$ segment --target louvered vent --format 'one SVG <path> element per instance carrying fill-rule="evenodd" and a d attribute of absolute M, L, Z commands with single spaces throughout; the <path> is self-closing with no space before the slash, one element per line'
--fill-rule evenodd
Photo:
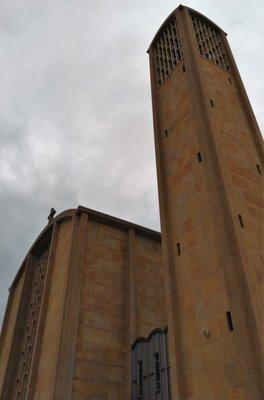
<path fill-rule="evenodd" d="M 156 42 L 156 60 L 157 80 L 159 85 L 161 85 L 174 69 L 181 60 L 183 58 L 182 53 L 178 31 L 175 17 L 173 17 L 162 30 Z"/>
<path fill-rule="evenodd" d="M 31 290 L 30 302 L 28 306 L 28 311 L 24 321 L 25 325 L 25 329 L 23 333 L 21 333 L 20 342 L 21 347 L 19 350 L 19 357 L 17 366 L 16 387 L 16 392 L 15 399 L 22 400 L 27 398 L 29 376 L 31 367 L 33 350 L 36 336 L 40 310 L 47 267 L 49 249 L 47 246 L 37 258 L 36 258 L 34 271 L 33 284 Z"/>
<path fill-rule="evenodd" d="M 230 68 L 227 58 L 225 54 L 223 46 L 219 32 L 214 26 L 207 21 L 200 17 L 195 14 L 191 14 L 194 29 L 200 53 L 204 58 L 213 62 L 217 65 L 227 70 L 231 69 Z"/>

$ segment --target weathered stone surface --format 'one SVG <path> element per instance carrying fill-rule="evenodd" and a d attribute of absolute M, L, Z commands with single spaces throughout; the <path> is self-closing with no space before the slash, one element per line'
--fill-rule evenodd
<path fill-rule="evenodd" d="M 130 386 L 130 344 L 139 336 L 147 336 L 155 327 L 164 327 L 166 323 L 165 301 L 160 234 L 132 224 L 83 208 L 62 213 L 49 223 L 49 228 L 54 230 L 45 285 L 46 301 L 42 300 L 41 325 L 38 329 L 33 360 L 35 370 L 29 382 L 28 399 L 44 400 L 51 399 L 124 399 L 129 396 Z M 23 265 L 19 279 L 14 282 L 10 306 L 7 312 L 1 357 L 1 380 L 5 379 L 6 370 L 13 333 L 16 321 L 16 313 L 21 295 L 25 272 Z M 31 251 L 38 247 L 45 234 L 45 230 Z M 133 231 L 134 241 L 130 241 L 130 231 Z M 16 374 L 11 379 L 16 380 Z"/>
<path fill-rule="evenodd" d="M 54 218 L 50 218 L 49 223 L 29 252 L 12 285 L 1 336 L 0 363 L 0 399 L 55 400 L 122 400 L 130 398 L 130 345 L 139 337 L 146 337 L 155 328 L 168 326 L 168 335 L 172 400 L 261 400 L 263 396 L 261 376 L 263 372 L 263 308 L 264 304 L 262 239 L 263 229 L 263 155 L 260 134 L 224 33 L 205 17 L 196 13 L 196 18 L 201 20 L 200 33 L 194 31 L 190 9 L 180 6 L 166 21 L 149 48 L 151 75 L 155 139 L 162 232 L 162 251 L 160 233 L 82 207 L 66 211 Z M 49 255 L 43 289 L 36 297 L 40 300 L 31 334 L 26 349 L 34 348 L 23 364 L 30 295 L 39 282 L 34 282 L 34 268 L 38 268 L 38 258 L 44 248 Z M 157 42 L 162 34 L 168 36 L 167 23 L 176 18 L 181 51 L 173 69 L 168 48 L 157 54 Z M 225 56 L 229 67 L 218 59 L 218 66 L 212 48 L 206 56 L 200 52 L 198 44 L 205 49 L 216 40 L 214 34 L 218 39 L 218 52 Z M 205 35 L 205 26 L 216 32 L 197 44 L 196 35 Z M 17 389 L 23 371 L 28 383 L 20 394 Z M 157 71 L 162 72 L 158 63 L 171 70 L 163 72 L 166 77 L 157 82 Z M 172 46 L 171 37 L 167 37 L 167 46 Z"/>
<path fill-rule="evenodd" d="M 170 16 L 177 21 L 183 56 L 162 85 L 158 83 L 157 64 L 165 62 L 157 59 L 158 52 L 155 39 L 149 50 L 151 69 L 155 138 L 161 218 L 168 318 L 170 341 L 170 357 L 172 361 L 172 399 L 261 399 L 263 394 L 261 381 L 263 341 L 263 317 L 260 313 L 264 298 L 261 248 L 263 225 L 263 203 L 262 178 L 257 167 L 263 159 L 261 137 L 224 33 L 205 17 L 196 15 L 209 29 L 216 31 L 230 68 L 225 69 L 200 54 L 191 16 L 192 11 L 185 7 L 180 7 Z M 229 332 L 226 317 L 226 311 L 231 311 L 235 331 Z M 210 331 L 209 339 L 202 335 L 203 327 Z M 206 44 L 211 49 L 213 38 L 212 33 Z M 166 32 L 167 20 L 157 36 Z M 200 31 L 203 38 L 206 29 L 201 25 Z M 164 50 L 163 59 L 169 54 Z"/>

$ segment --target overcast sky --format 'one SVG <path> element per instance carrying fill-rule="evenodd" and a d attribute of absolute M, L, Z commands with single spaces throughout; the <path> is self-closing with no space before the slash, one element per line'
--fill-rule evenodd
<path fill-rule="evenodd" d="M 178 6 L 180 2 L 169 0 L 75 0 L 1 0 L 0 5 L 0 214 L 1 218 L 0 263 L 0 325 L 5 307 L 10 284 L 29 247 L 45 225 L 50 208 L 54 207 L 58 212 L 81 205 L 114 215 L 159 230 L 158 207 L 151 107 L 148 58 L 146 51 L 150 42 L 160 25 L 172 10 Z M 205 14 L 225 30 L 259 123 L 264 125 L 263 102 L 263 31 L 264 11 L 263 0 L 194 0 L 183 3 Z"/>

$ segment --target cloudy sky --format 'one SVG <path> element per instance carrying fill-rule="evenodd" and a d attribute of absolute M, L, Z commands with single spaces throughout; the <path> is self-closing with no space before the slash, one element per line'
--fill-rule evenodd
<path fill-rule="evenodd" d="M 161 23 L 179 3 L 172 0 L 37 0 L 1 0 L 0 5 L 0 214 L 0 325 L 7 299 L 8 289 L 13 277 L 29 247 L 45 225 L 50 208 L 55 207 L 58 212 L 81 205 L 111 214 L 159 230 L 158 208 L 153 139 L 148 59 L 146 51 L 151 40 Z M 262 127 L 264 123 L 263 104 L 263 31 L 264 9 L 263 0 L 194 0 L 183 3 L 194 8 L 208 16 L 226 31 L 256 115 Z"/>

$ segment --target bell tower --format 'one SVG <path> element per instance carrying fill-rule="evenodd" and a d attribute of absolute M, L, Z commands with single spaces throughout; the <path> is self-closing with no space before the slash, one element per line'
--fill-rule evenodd
<path fill-rule="evenodd" d="M 187 7 L 179 6 L 164 22 L 153 39 L 149 49 L 155 142 L 165 275 L 170 367 L 171 373 L 172 399 L 235 399 L 260 400 L 263 394 L 261 381 L 263 346 L 263 261 L 261 253 L 262 227 L 262 207 L 263 151 L 261 135 L 235 62 L 228 44 L 225 32 L 206 17 Z"/>

